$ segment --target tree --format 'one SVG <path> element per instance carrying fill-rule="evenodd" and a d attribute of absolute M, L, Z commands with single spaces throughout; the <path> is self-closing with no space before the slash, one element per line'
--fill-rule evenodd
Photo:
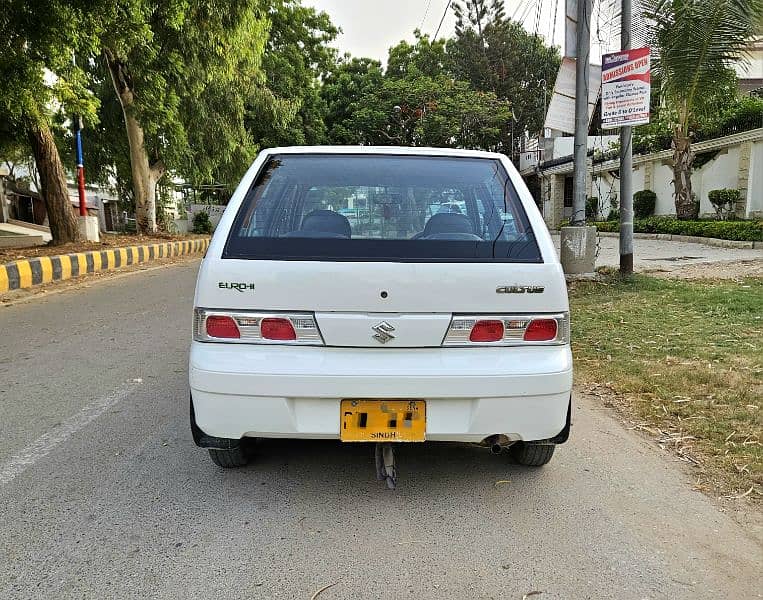
<path fill-rule="evenodd" d="M 728 81 L 730 67 L 742 58 L 746 43 L 760 25 L 763 18 L 763 0 L 644 0 L 645 15 L 651 22 L 651 44 L 657 50 L 653 65 L 660 82 L 662 102 L 671 118 L 673 154 L 674 192 L 676 212 L 679 219 L 695 219 L 697 211 L 692 192 L 691 173 L 694 156 L 691 146 L 692 126 L 697 120 L 710 113 L 717 104 L 717 94 L 723 92 L 725 86 L 718 86 L 718 81 Z"/>
<path fill-rule="evenodd" d="M 255 140 L 265 147 L 288 145 L 320 144 L 326 141 L 326 126 L 324 122 L 326 107 L 320 94 L 319 77 L 331 69 L 335 61 L 335 51 L 327 45 L 336 38 L 338 30 L 331 22 L 329 16 L 310 7 L 302 6 L 299 0 L 270 0 L 268 14 L 270 26 L 263 61 L 267 87 L 284 107 L 283 118 L 272 119 L 261 111 L 270 112 L 271 106 L 252 106 L 247 117 L 247 128 Z"/>
<path fill-rule="evenodd" d="M 471 90 L 466 82 L 455 81 L 446 76 L 430 77 L 418 75 L 402 78 L 389 78 L 384 80 L 382 86 L 360 99 L 357 103 L 348 124 L 350 130 L 361 132 L 358 141 L 363 144 L 468 148 L 501 151 L 505 128 L 510 119 L 510 108 L 503 102 L 498 101 L 493 94 Z"/>
<path fill-rule="evenodd" d="M 378 62 L 367 59 L 351 59 L 347 56 L 325 80 L 322 93 L 328 104 L 327 120 L 332 141 L 336 143 L 417 146 L 456 147 L 503 151 L 507 125 L 511 119 L 510 104 L 497 99 L 493 93 L 473 90 L 467 82 L 454 79 L 450 71 L 444 41 L 433 41 L 417 32 L 415 45 L 404 41 L 389 50 L 388 69 L 383 74 Z"/>
<path fill-rule="evenodd" d="M 473 29 L 478 32 L 479 37 L 482 37 L 485 27 L 490 23 L 497 23 L 502 22 L 505 18 L 505 9 L 503 0 L 493 0 L 489 3 L 485 0 L 464 0 L 464 4 L 457 2 L 453 2 L 453 11 L 456 18 L 456 26 L 455 24 L 456 35 L 460 37 L 468 30 Z"/>
<path fill-rule="evenodd" d="M 194 2 L 169 0 L 123 0 L 98 4 L 91 16 L 100 23 L 100 55 L 122 111 L 128 143 L 138 232 L 150 232 L 156 230 L 156 184 L 169 168 L 192 181 L 208 180 L 221 172 L 242 172 L 256 151 L 256 145 L 244 126 L 246 105 L 259 102 L 270 104 L 271 96 L 264 87 L 262 57 L 267 36 L 268 21 L 259 0 L 199 0 Z M 97 82 L 102 73 L 95 65 L 92 75 Z"/>
<path fill-rule="evenodd" d="M 384 77 L 380 62 L 366 58 L 354 58 L 347 54 L 337 62 L 333 68 L 324 78 L 320 91 L 320 95 L 326 107 L 325 119 L 328 141 L 334 144 L 359 144 L 364 137 L 363 131 L 355 129 L 356 125 L 353 121 L 353 115 L 364 98 L 382 86 Z"/>
<path fill-rule="evenodd" d="M 72 61 L 72 52 L 92 47 L 93 37 L 87 25 L 77 26 L 84 21 L 84 12 L 79 2 L 63 2 L 56 0 L 41 0 L 32 4 L 17 0 L 8 0 L 0 16 L 0 117 L 9 135 L 17 141 L 24 140 L 31 149 L 39 176 L 40 192 L 45 202 L 54 245 L 78 240 L 79 236 L 77 222 L 73 213 L 66 184 L 66 174 L 54 137 L 55 123 L 64 121 L 63 117 L 56 120 L 56 114 L 93 116 L 96 102 L 86 88 L 84 73 Z"/>
<path fill-rule="evenodd" d="M 477 90 L 494 93 L 497 98 L 510 102 L 516 123 L 514 127 L 519 134 L 538 132 L 542 129 L 545 117 L 546 100 L 550 98 L 561 60 L 558 49 L 546 45 L 541 37 L 529 33 L 518 23 L 506 18 L 502 0 L 495 0 L 488 6 L 486 1 L 469 0 L 466 4 L 466 13 L 459 3 L 454 8 L 457 17 L 456 36 L 446 44 L 452 72 L 457 79 L 467 81 Z M 514 151 L 519 150 L 520 135 L 514 135 Z M 505 146 L 511 145 L 508 139 Z"/>
<path fill-rule="evenodd" d="M 432 40 L 426 35 L 422 35 L 418 29 L 413 32 L 417 41 L 412 45 L 404 41 L 389 49 L 387 65 L 385 75 L 390 78 L 403 78 L 410 75 L 422 75 L 430 77 L 435 77 L 445 74 L 451 74 L 450 61 L 446 53 L 445 40 Z"/>

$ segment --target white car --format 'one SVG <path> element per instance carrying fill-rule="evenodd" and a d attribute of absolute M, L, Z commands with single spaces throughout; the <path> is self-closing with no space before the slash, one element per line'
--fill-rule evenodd
<path fill-rule="evenodd" d="M 196 445 L 208 448 L 213 461 L 224 468 L 246 465 L 248 438 L 306 438 L 378 443 L 440 441 L 475 442 L 499 451 L 505 447 L 519 464 L 538 466 L 549 462 L 556 444 L 566 441 L 570 430 L 572 371 L 568 302 L 565 279 L 550 236 L 528 190 L 510 161 L 501 154 L 451 149 L 371 147 L 293 147 L 264 150 L 245 175 L 227 207 L 200 267 L 195 296 L 193 334 L 190 355 L 191 422 Z M 463 200 L 463 212 L 430 213 L 429 204 L 445 190 Z M 364 217 L 351 221 L 341 212 L 349 204 Z M 384 444 L 382 462 L 389 458 Z"/>

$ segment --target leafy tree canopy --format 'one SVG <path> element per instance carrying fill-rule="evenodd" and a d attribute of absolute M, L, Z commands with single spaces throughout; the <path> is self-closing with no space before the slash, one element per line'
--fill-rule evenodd
<path fill-rule="evenodd" d="M 386 76 L 390 78 L 403 78 L 407 76 L 423 75 L 430 77 L 434 77 L 451 72 L 450 59 L 446 53 L 445 40 L 432 40 L 417 29 L 414 33 L 416 40 L 414 44 L 402 41 L 390 49 L 387 63 Z"/>
<path fill-rule="evenodd" d="M 362 138 L 362 131 L 357 129 L 352 117 L 359 108 L 359 103 L 382 86 L 384 77 L 380 61 L 364 58 L 355 58 L 345 55 L 324 78 L 320 93 L 321 98 L 326 105 L 325 121 L 329 143 L 337 144 L 359 144 Z"/>
<path fill-rule="evenodd" d="M 256 144 L 243 125 L 246 105 L 254 98 L 267 103 L 268 97 L 263 91 L 265 81 L 262 60 L 269 23 L 260 2 L 255 0 L 120 0 L 116 2 L 105 2 L 97 8 L 100 24 L 100 52 L 91 59 L 92 75 L 104 106 L 104 116 L 115 117 L 118 113 L 113 86 L 109 94 L 110 79 L 108 68 L 113 70 L 133 99 L 128 111 L 135 116 L 143 130 L 145 150 L 152 162 L 161 161 L 165 167 L 190 181 L 209 182 L 227 174 L 240 173 L 256 151 Z M 123 143 L 118 140 L 110 155 L 125 151 Z M 111 118 L 109 130 L 116 124 Z"/>
<path fill-rule="evenodd" d="M 468 82 L 477 90 L 493 92 L 498 98 L 511 102 L 516 124 L 515 128 L 519 133 L 526 131 L 532 134 L 541 131 L 545 119 L 546 105 L 550 100 L 561 59 L 558 48 L 547 46 L 541 37 L 528 33 L 519 23 L 503 18 L 503 12 L 492 12 L 490 21 L 485 20 L 480 30 L 473 26 L 471 19 L 448 43 L 447 48 L 455 77 Z"/>
<path fill-rule="evenodd" d="M 356 94 L 352 106 L 335 129 L 347 135 L 351 143 L 386 145 L 459 147 L 501 150 L 511 118 L 509 102 L 499 100 L 493 93 L 476 91 L 466 82 L 454 79 L 448 68 L 444 41 L 430 41 L 428 37 L 419 35 L 414 46 L 403 41 L 389 51 L 389 65 L 385 74 L 381 75 L 378 64 L 350 62 L 345 65 L 357 77 L 353 80 L 345 70 L 337 80 L 344 82 L 346 90 L 354 83 L 366 84 L 356 86 Z M 368 70 L 358 73 L 358 66 Z M 332 82 L 327 80 L 326 85 L 331 86 Z"/>
<path fill-rule="evenodd" d="M 267 87 L 285 108 L 281 118 L 273 118 L 272 105 L 254 104 L 248 112 L 247 127 L 254 139 L 264 146 L 319 144 L 326 141 L 326 129 L 323 118 L 326 109 L 319 88 L 319 76 L 328 72 L 335 62 L 335 51 L 329 45 L 335 38 L 339 31 L 331 22 L 327 14 L 302 5 L 299 0 L 270 0 L 268 14 L 270 25 L 263 61 Z"/>

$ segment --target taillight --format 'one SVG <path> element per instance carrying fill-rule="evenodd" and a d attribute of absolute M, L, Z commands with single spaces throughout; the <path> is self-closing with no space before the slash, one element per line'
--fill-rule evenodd
<path fill-rule="evenodd" d="M 443 346 L 466 346 L 483 345 L 506 346 L 537 344 L 551 345 L 558 344 L 565 344 L 569 342 L 569 315 L 564 313 L 551 315 L 502 315 L 498 316 L 456 315 L 452 317 L 450 326 L 443 341 Z"/>
<path fill-rule="evenodd" d="M 197 308 L 194 311 L 194 320 L 193 337 L 195 341 L 206 342 L 214 342 L 266 344 L 323 345 L 323 340 L 314 317 L 313 313 L 298 313 L 278 314 L 241 311 L 231 311 Z"/>
<path fill-rule="evenodd" d="M 525 330 L 523 339 L 526 341 L 549 341 L 554 340 L 557 336 L 558 325 L 556 319 L 534 319 L 529 324 Z"/>
<path fill-rule="evenodd" d="M 234 318 L 227 316 L 209 316 L 206 320 L 206 332 L 208 336 L 216 338 L 236 339 L 240 339 L 240 332 Z"/>
<path fill-rule="evenodd" d="M 296 340 L 297 336 L 291 321 L 285 318 L 263 318 L 260 324 L 260 331 L 263 338 L 271 340 L 288 341 Z"/>
<path fill-rule="evenodd" d="M 476 322 L 471 331 L 469 337 L 469 342 L 496 342 L 502 340 L 504 335 L 504 325 L 502 320 L 481 320 Z"/>

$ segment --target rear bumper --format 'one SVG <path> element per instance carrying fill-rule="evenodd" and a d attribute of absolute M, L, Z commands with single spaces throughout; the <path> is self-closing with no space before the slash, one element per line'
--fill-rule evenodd
<path fill-rule="evenodd" d="M 196 424 L 207 435 L 221 438 L 264 437 L 338 439 L 340 426 L 340 400 L 344 398 L 391 398 L 422 399 L 427 402 L 427 440 L 478 442 L 493 434 L 505 434 L 512 440 L 535 440 L 552 438 L 565 427 L 572 382 L 572 358 L 568 347 L 434 349 L 364 349 L 208 344 L 193 342 L 191 350 L 189 376 Z"/>

